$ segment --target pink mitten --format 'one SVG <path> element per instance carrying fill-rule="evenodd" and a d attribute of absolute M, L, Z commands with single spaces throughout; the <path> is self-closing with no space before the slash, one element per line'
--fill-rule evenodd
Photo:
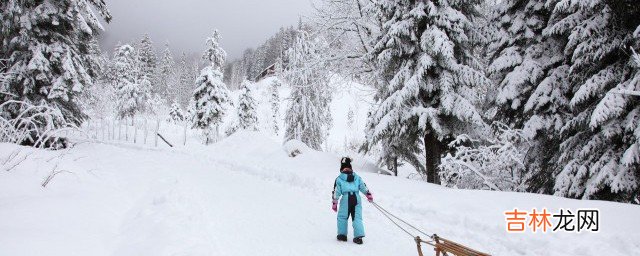
<path fill-rule="evenodd" d="M 337 212 L 337 202 L 338 204 L 337 200 L 333 200 L 332 203 L 332 210 L 335 212 Z"/>
<path fill-rule="evenodd" d="M 373 197 L 371 193 L 370 192 L 366 194 L 366 197 L 369 202 L 373 202 Z"/>

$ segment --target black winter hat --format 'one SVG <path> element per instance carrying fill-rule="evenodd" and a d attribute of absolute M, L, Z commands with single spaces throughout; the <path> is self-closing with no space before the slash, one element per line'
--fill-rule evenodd
<path fill-rule="evenodd" d="M 352 160 L 348 157 L 343 157 L 341 160 L 341 164 L 340 171 L 344 170 L 343 169 L 347 168 L 351 169 L 352 168 L 351 163 Z"/>

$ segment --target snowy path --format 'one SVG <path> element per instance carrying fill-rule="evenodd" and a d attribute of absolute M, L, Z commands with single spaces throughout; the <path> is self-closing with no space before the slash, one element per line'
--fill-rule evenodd
<path fill-rule="evenodd" d="M 211 147 L 158 150 L 122 145 L 90 144 L 79 145 L 59 160 L 46 161 L 61 153 L 39 151 L 30 156 L 28 161 L 8 172 L 0 172 L 0 255 L 341 255 L 415 255 L 415 246 L 412 240 L 385 219 L 367 202 L 364 206 L 364 218 L 367 234 L 364 245 L 335 242 L 335 215 L 330 209 L 330 193 L 339 157 L 327 153 L 310 152 L 294 158 L 288 158 L 278 144 L 257 134 L 240 134 Z M 639 255 L 640 249 L 639 221 L 640 207 L 606 202 L 571 200 L 547 196 L 526 194 L 454 190 L 409 180 L 364 172 L 369 169 L 356 165 L 380 204 L 429 232 L 433 232 L 495 255 L 599 255 L 609 250 L 608 255 Z M 509 234 L 504 231 L 504 211 L 515 208 L 528 209 L 545 207 L 549 209 L 595 207 L 601 210 L 602 224 L 600 233 Z M 57 163 L 57 168 L 71 171 L 56 177 L 46 189 L 39 188 L 39 183 Z M 17 149 L 27 152 L 32 149 L 0 144 L 0 159 Z"/>
<path fill-rule="evenodd" d="M 335 227 L 335 216 L 327 205 L 327 199 L 317 195 L 310 190 L 297 186 L 287 186 L 278 179 L 265 175 L 254 175 L 255 167 L 236 165 L 213 159 L 193 159 L 197 164 L 191 164 L 192 171 L 177 174 L 170 178 L 165 178 L 150 190 L 149 194 L 136 203 L 136 208 L 128 213 L 129 218 L 124 225 L 126 229 L 121 236 L 122 243 L 118 245 L 117 255 L 140 255 L 150 253 L 154 255 L 189 255 L 194 252 L 198 255 L 299 255 L 340 255 L 350 252 L 371 255 L 392 255 L 399 250 L 375 239 L 367 240 L 367 246 L 360 246 L 350 243 L 339 243 L 334 239 Z M 404 251 L 410 254 L 414 253 L 409 245 Z M 169 245 L 159 248 L 158 244 Z M 373 228 L 373 232 L 380 228 Z"/>

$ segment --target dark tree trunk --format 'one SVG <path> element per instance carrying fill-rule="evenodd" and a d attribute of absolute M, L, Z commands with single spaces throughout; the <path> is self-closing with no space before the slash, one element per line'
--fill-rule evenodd
<path fill-rule="evenodd" d="M 427 133 L 424 137 L 424 141 L 426 158 L 426 162 L 425 166 L 426 168 L 427 182 L 429 183 L 440 184 L 438 173 L 440 163 L 441 155 L 444 150 L 443 143 L 439 141 L 436 135 L 432 133 Z"/>
<path fill-rule="evenodd" d="M 398 176 L 398 157 L 394 157 L 393 162 L 393 168 L 394 176 Z"/>

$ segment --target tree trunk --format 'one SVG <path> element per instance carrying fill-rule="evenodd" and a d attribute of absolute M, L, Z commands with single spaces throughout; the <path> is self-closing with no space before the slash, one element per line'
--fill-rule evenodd
<path fill-rule="evenodd" d="M 393 164 L 393 168 L 394 176 L 398 176 L 398 157 L 394 157 Z"/>
<path fill-rule="evenodd" d="M 438 167 L 440 163 L 441 157 L 444 147 L 438 139 L 436 135 L 430 132 L 424 135 L 424 141 L 426 158 L 426 162 L 425 166 L 426 168 L 427 182 L 429 183 L 440 184 L 440 181 L 438 173 L 439 168 Z"/>

